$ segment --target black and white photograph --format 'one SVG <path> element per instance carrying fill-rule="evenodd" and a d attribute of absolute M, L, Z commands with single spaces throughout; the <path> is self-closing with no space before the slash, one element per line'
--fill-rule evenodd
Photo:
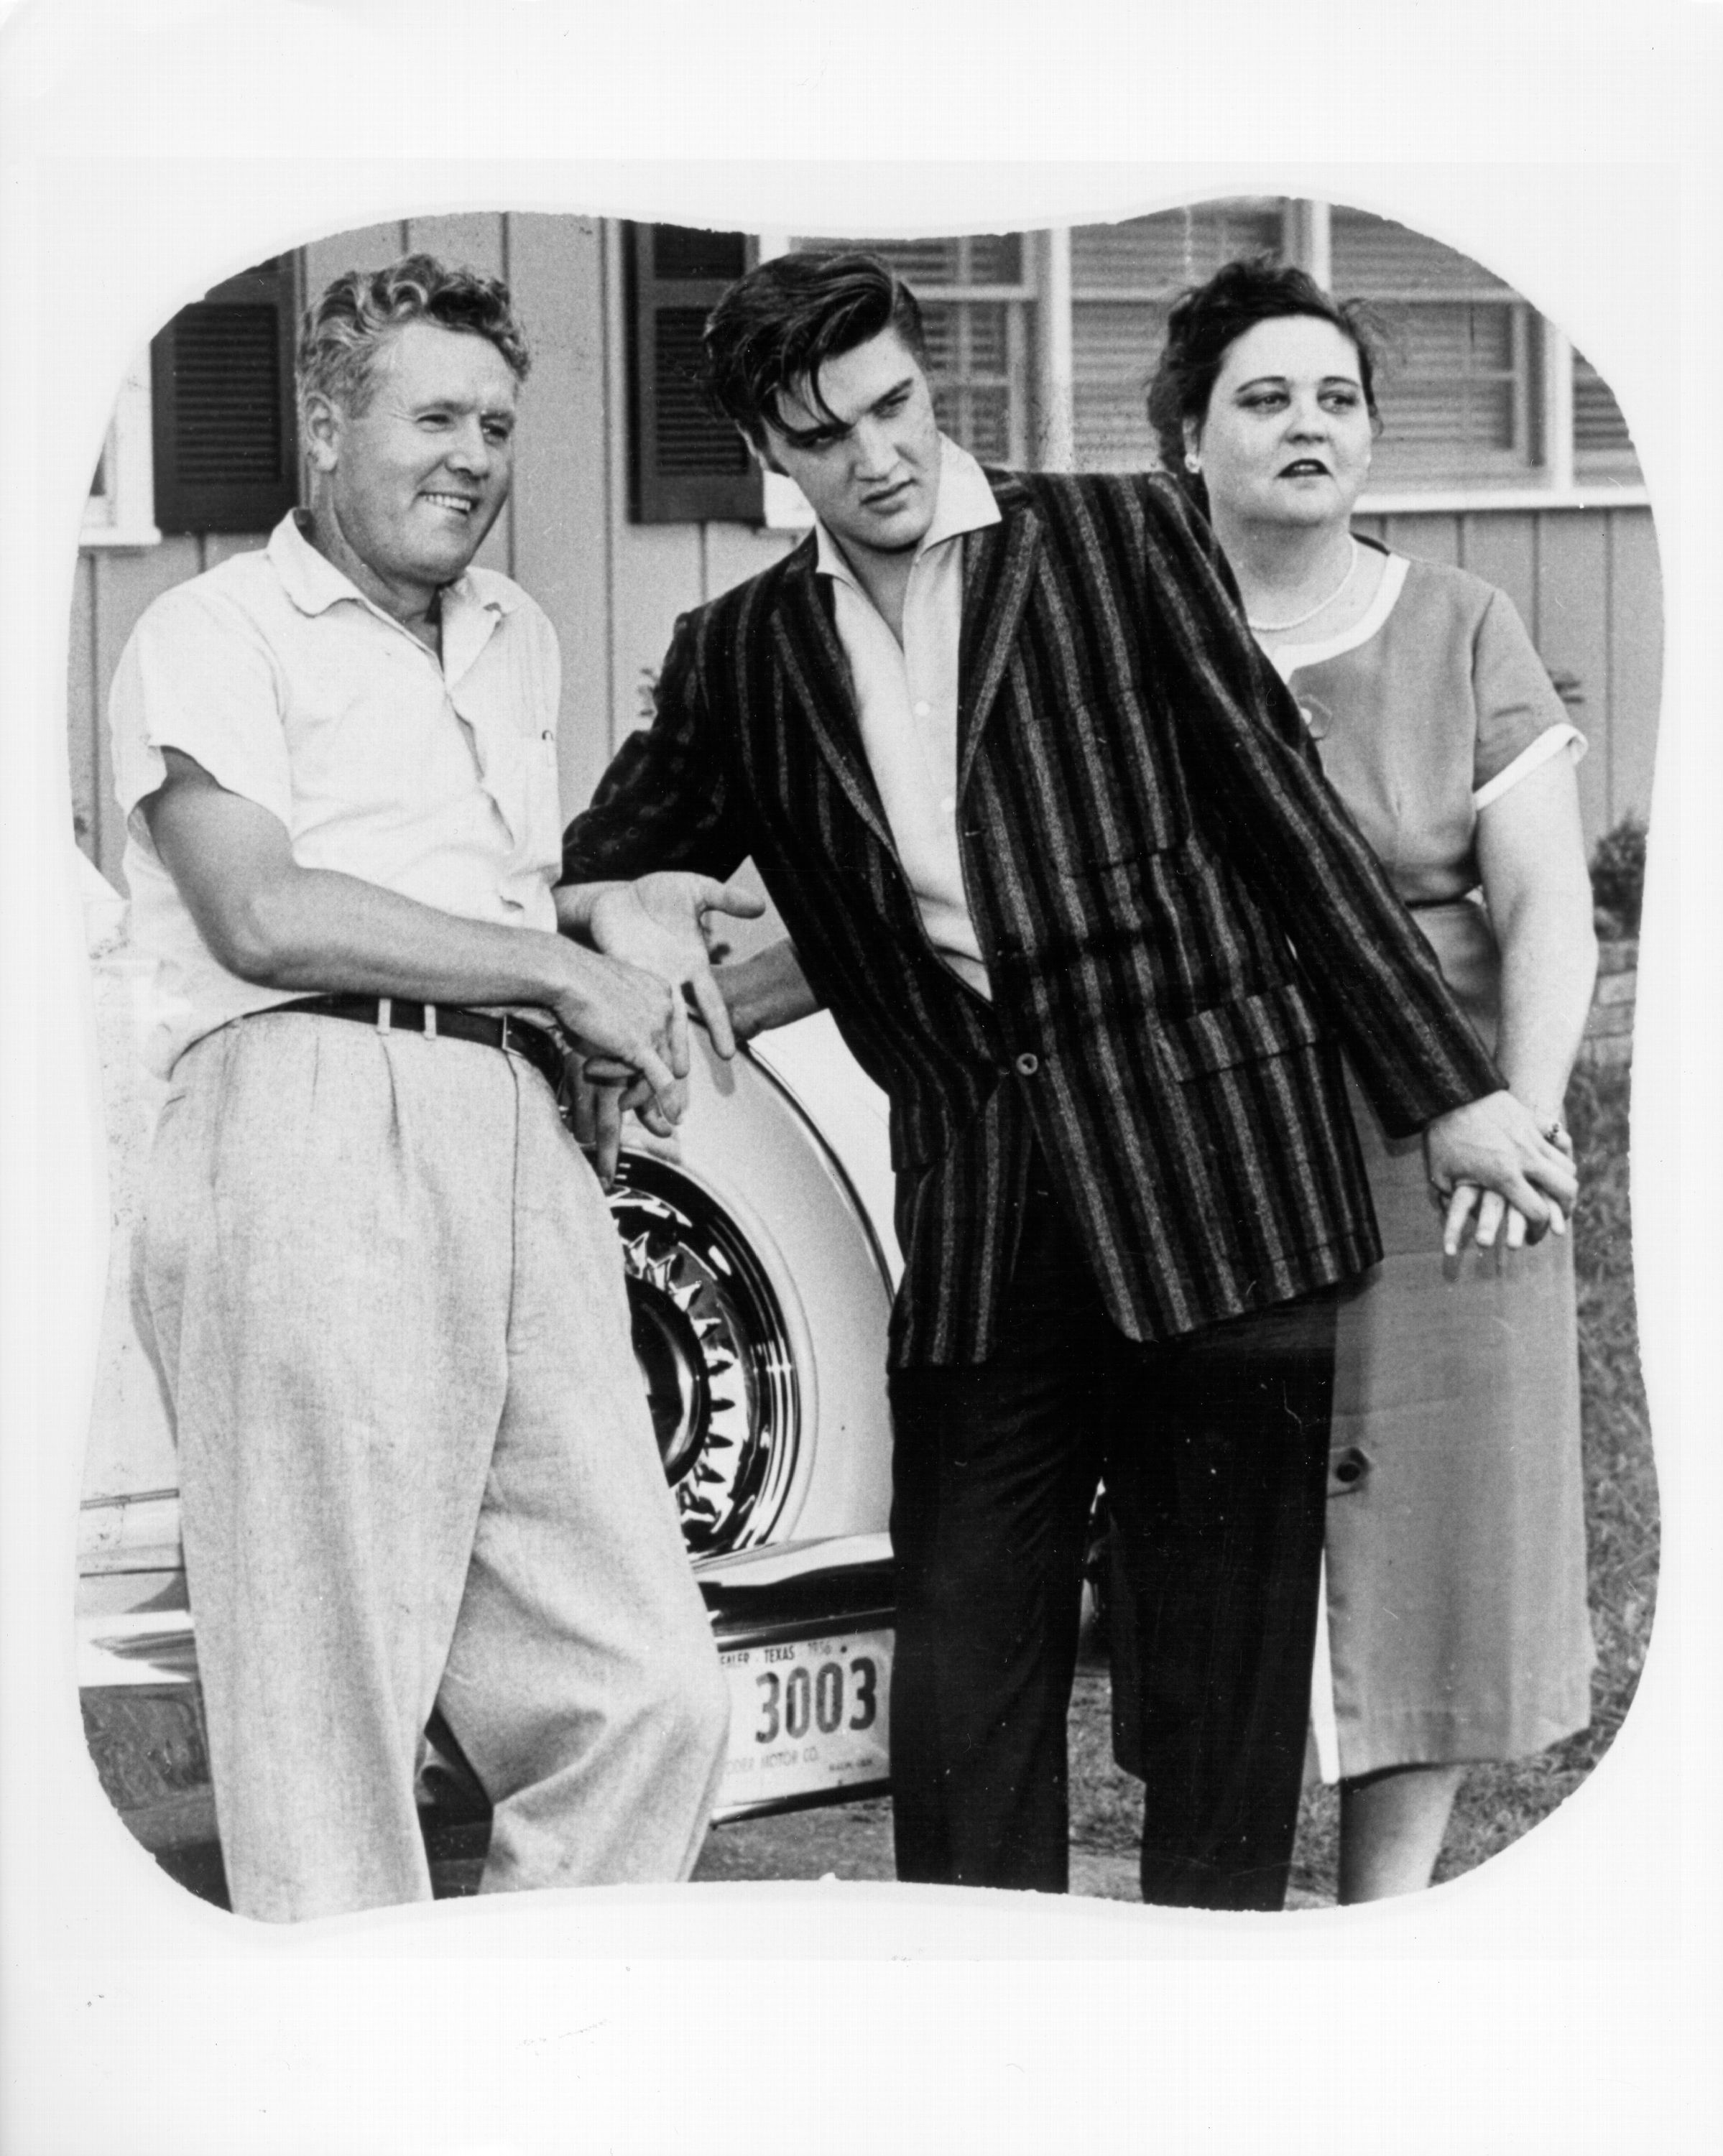
<path fill-rule="evenodd" d="M 1053 2092 L 965 2108 L 937 2022 L 939 1964 L 1088 1964 L 1148 1983 L 1223 2079 L 1235 1979 L 1259 2014 L 1406 1980 L 1394 2043 L 1440 2089 L 1437 1964 L 1466 1960 L 1511 1997 L 1515 1958 L 1593 1970 L 1679 1952 L 1674 1825 L 1713 1741 L 1682 1717 L 1715 1647 L 1694 1310 L 1715 1280 L 1702 1174 L 1715 1152 L 1691 1132 L 1710 1008 L 1689 1023 L 1696 936 L 1674 903 L 1673 832 L 1715 777 L 1693 743 L 1693 567 L 1715 544 L 1679 479 L 1677 325 L 1692 263 L 1654 164 L 1027 163 L 923 186 L 909 163 L 438 167 L 417 145 L 349 164 L 316 150 L 305 184 L 252 166 L 217 109 L 214 145 L 132 174 L 167 208 L 121 302 L 85 248 L 67 320 L 103 324 L 72 397 L 34 325 L 30 362 L 91 453 L 29 531 L 35 875 L 54 897 L 55 1106 L 39 1090 L 42 1163 L 69 1145 L 35 1317 L 16 1335 L 60 1435 L 22 1449 L 9 1404 L 6 1468 L 32 1515 L 8 1727 L 52 1732 L 24 1763 L 9 1738 L 8 1863 L 76 1964 L 128 1974 L 100 2056 L 147 2062 L 156 1958 L 214 1985 L 237 2060 L 188 2099 L 15 2107 L 18 2146 L 372 2149 L 373 2073 L 339 2049 L 339 2000 L 425 2066 L 453 2039 L 484 2051 L 416 2146 L 496 2152 L 679 2147 L 696 2131 L 663 2061 L 641 2068 L 653 1985 L 668 2042 L 720 1964 L 754 1974 L 710 2011 L 715 2146 L 861 2147 L 862 2113 L 750 2117 L 757 2014 L 789 1961 L 830 1970 L 832 2045 L 855 2065 L 863 1965 L 898 1960 L 914 2029 L 867 2102 L 903 2145 L 1052 2146 Z M 1543 2077 L 1580 2061 L 1570 2015 L 1488 2073 L 1519 2148 L 1626 2146 L 1626 2097 L 1540 2139 Z M 33 155 L 20 290 L 75 205 L 147 224 L 118 158 Z M 1184 2088 L 1150 2118 L 1218 2120 L 1214 2147 L 1256 2146 L 1273 2079 L 1204 2098 Z M 401 25 L 391 8 L 283 7 L 280 23 L 352 32 L 346 59 L 373 69 Z M 1289 2145 L 1376 2145 L 1396 2099 L 1376 2082 Z M 603 2123 L 571 2144 L 553 2116 L 560 2056 L 601 2076 Z M 1063 2076 L 1091 2034 L 1075 1995 L 1045 2008 L 1039 2040 Z M 995 2007 L 987 2041 L 1026 2061 L 1032 1997 Z M 49 95 L 50 44 L 28 8 L 8 28 Z M 1444 2097 L 1399 2146 L 1470 2130 Z M 564 64 L 538 8 L 496 15 Z M 1655 2145 L 1697 2148 L 1697 2117 L 1672 2111 Z"/>
<path fill-rule="evenodd" d="M 84 1496 L 84 1712 L 103 1782 L 162 1866 L 245 1915 L 309 1917 L 469 1888 L 825 1871 L 1200 1906 L 1294 1906 L 1415 1891 L 1443 1864 L 1453 1808 L 1470 1780 L 1446 1876 L 1524 1832 L 1585 1774 L 1629 1703 L 1655 1606 L 1656 1486 L 1638 1381 L 1624 1186 L 1635 948 L 1662 654 L 1654 518 L 1609 387 L 1555 324 L 1439 242 L 1345 204 L 1268 197 L 1200 203 L 1118 223 L 941 240 L 840 242 L 497 212 L 338 234 L 216 285 L 152 341 L 106 451 L 78 591 L 71 751 L 79 769 L 117 1127 L 136 1126 L 130 1265 L 111 1291 L 111 1341 Z M 707 1760 L 656 1856 L 638 1812 L 670 1763 L 640 1738 L 623 1771 L 628 1826 L 593 1820 L 594 1754 L 547 1763 L 582 1803 L 548 1831 L 543 1873 L 492 1843 L 497 1792 L 529 1770 L 485 1773 L 444 1666 L 458 1670 L 474 1521 L 491 1504 L 497 1430 L 459 1367 L 487 1354 L 446 1291 L 409 1328 L 386 1279 L 424 1260 L 466 1270 L 446 1199 L 366 1199 L 334 1236 L 381 1127 L 329 1150 L 342 1194 L 312 1180 L 334 1115 L 323 1057 L 356 1017 L 397 1116 L 449 1005 L 381 1007 L 400 963 L 295 913 L 262 950 L 226 914 L 269 905 L 253 881 L 280 826 L 350 879 L 335 848 L 355 780 L 302 778 L 292 753 L 350 721 L 355 654 L 300 716 L 291 653 L 302 618 L 338 627 L 356 593 L 398 624 L 379 644 L 386 681 L 415 655 L 468 563 L 558 598 L 558 644 L 599 647 L 543 768 L 592 804 L 547 851 L 558 906 L 615 880 L 594 925 L 614 957 L 650 907 L 687 906 L 696 1094 L 674 1126 L 626 1116 L 609 1207 L 620 1249 L 605 1268 L 627 1278 L 628 1336 L 609 1352 L 649 1400 L 654 1437 L 730 1680 L 718 1832 Z M 1359 951 L 1393 1014 L 1429 986 L 1400 918 L 1316 917 L 1330 886 L 1303 798 L 1274 800 L 1286 860 L 1236 798 L 1252 781 L 1172 742 L 1176 778 L 1113 760 L 1067 779 L 1040 714 L 1111 690 L 1031 671 L 1038 644 L 1094 640 L 1080 594 L 1021 611 L 995 664 L 1026 685 L 996 771 L 965 670 L 1006 633 L 985 610 L 988 534 L 1012 505 L 1050 561 L 1057 510 L 1077 518 L 1070 580 L 1123 544 L 1134 600 L 1231 603 L 1190 536 L 1212 533 L 1285 699 L 1258 667 L 1247 695 L 1289 732 L 1288 707 L 1527 1115 L 1504 1188 L 1457 1225 L 1399 1070 L 1364 1087 L 1385 1019 L 1315 985 Z M 207 1112 L 245 1158 L 269 1152 L 302 1084 L 308 1122 L 267 1173 L 309 1209 L 280 1214 L 263 1189 L 229 1202 L 213 1156 L 155 1157 L 152 1074 L 181 1117 L 192 1048 L 236 1051 L 275 1013 L 309 1070 L 257 1081 L 266 1126 L 241 1139 L 231 1071 Z M 1184 1347 L 1320 1279 L 1322 1397 L 1277 1424 L 1280 1366 L 1247 1381 L 1236 1440 L 1209 1430 L 1217 1377 L 1191 1388 L 1194 1433 L 1177 1435 Z M 1304 1123 L 1247 1160 L 1257 1114 L 1318 1077 L 1299 1052 L 1332 1028 L 1351 1071 L 1377 1239 L 1283 1188 Z M 836 711 L 785 717 L 777 674 L 716 720 L 682 718 L 664 678 L 804 608 L 781 670 L 794 692 L 824 666 Z M 1215 1476 L 1250 1542 L 1214 1543 L 1223 1573 L 1250 1576 L 1302 1537 L 1285 1600 L 1214 1619 L 1163 1515 Z M 838 338 L 819 367 L 779 376 L 807 448 L 762 403 L 753 431 L 712 408 L 731 314 L 739 340 Z M 367 1703 L 388 1702 L 406 1750 L 337 1706 L 376 1594 L 420 1567 L 429 1638 L 379 1644 Z M 184 1419 L 195 1379 L 162 1309 L 244 1273 L 260 1298 L 198 1317 L 212 1329 L 207 1499 Z M 1260 878 L 1305 972 L 1252 921 L 1199 920 L 1177 957 L 1153 948 L 1170 870 L 1242 906 Z M 199 874 L 223 843 L 196 819 L 178 853 L 154 836 L 171 787 L 231 794 L 273 819 L 236 834 L 233 894 Z M 731 743 L 756 711 L 821 759 L 771 829 Z M 363 416 L 422 353 L 404 459 L 391 443 L 342 486 L 333 413 Z M 1189 1726 L 1189 1673 L 1232 1661 L 1271 1763 Z M 995 1401 L 984 1373 L 1035 1337 L 1034 1301 L 1012 1299 L 1029 1265 L 1061 1286 L 1100 1270 L 1093 1310 L 1061 1299 L 1021 1373 L 1035 1405 Z M 907 882 L 916 915 L 822 950 L 800 885 L 841 880 L 881 911 Z M 237 711 L 230 748 L 189 696 L 219 704 L 265 660 L 287 796 Z M 1212 1755 L 1188 1859 L 1150 1808 L 1141 1874 L 1134 1779 L 1152 1792 Z M 471 1445 L 449 1497 L 468 1541 L 435 1521 L 399 1521 L 439 1442 Z M 453 901 L 367 753 L 390 853 Z M 534 1322 L 577 1335 L 591 1322 L 583 1249 Z M 1082 1073 L 1155 1040 L 1125 1099 L 1083 1098 Z M 461 822 L 484 778 L 481 717 L 441 783 Z M 825 1799 L 867 1813 L 748 1837 L 722 1830 Z M 411 514 L 453 526 L 403 610 Z M 987 891 L 982 866 L 1044 786 L 1024 861 Z M 1080 1663 L 1075 1819 L 1065 1789 L 1067 1706 Z M 518 324 L 556 309 L 568 331 L 534 357 Z M 585 1571 L 573 1520 L 533 1563 Z M 574 1424 L 598 1421 L 576 1368 L 554 1380 Z M 218 1240 L 181 1254 L 188 1184 Z M 537 682 L 512 725 L 536 735 L 558 708 Z M 886 1030 L 934 956 L 915 1034 Z M 879 969 L 865 1003 L 837 985 L 841 956 Z M 927 1176 L 976 1177 L 981 1199 L 923 1197 Z M 1258 1486 L 1263 1456 L 1299 1462 L 1290 1492 Z M 471 441 L 447 449 L 457 392 L 476 405 Z M 967 1025 L 960 1076 L 922 1069 Z M 1144 1460 L 1171 1454 L 1165 1489 L 1128 1487 Z M 1083 475 L 1047 499 L 1016 471 Z M 434 706 L 404 768 L 432 762 Z M 1186 1248 L 1184 1219 L 1215 1222 L 1213 1248 Z M 1145 1128 L 1172 1089 L 1190 1122 Z M 1576 1260 L 1588 1300 L 1582 1404 Z"/>

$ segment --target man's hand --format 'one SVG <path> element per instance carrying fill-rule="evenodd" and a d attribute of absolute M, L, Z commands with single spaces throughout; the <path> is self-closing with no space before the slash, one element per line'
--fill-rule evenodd
<path fill-rule="evenodd" d="M 621 1148 L 625 1117 L 632 1111 L 655 1135 L 668 1138 L 675 1127 L 647 1082 L 623 1064 L 607 1058 L 583 1058 L 578 1050 L 569 1057 L 563 1096 L 565 1111 L 576 1141 L 589 1152 L 602 1187 L 608 1192 L 613 1186 Z"/>
<path fill-rule="evenodd" d="M 598 888 L 589 901 L 572 911 L 559 907 L 565 928 L 573 927 L 591 942 L 598 952 L 643 969 L 687 993 L 708 1029 L 715 1048 L 726 1059 L 734 1055 L 736 1040 L 730 1015 L 712 968 L 712 916 L 719 913 L 741 918 L 756 917 L 764 911 L 764 902 L 736 883 L 725 884 L 691 872 L 666 871 Z"/>
<path fill-rule="evenodd" d="M 663 980 L 618 958 L 563 943 L 559 944 L 565 978 L 547 1004 L 573 1041 L 595 1092 L 590 1107 L 601 1179 L 608 1183 L 615 1166 L 623 1112 L 636 1108 L 663 1135 L 684 1111 L 689 1059 L 687 1012 L 677 993 Z"/>
<path fill-rule="evenodd" d="M 486 1008 L 536 1007 L 553 1014 L 583 1058 L 610 1058 L 617 1080 L 610 1099 L 595 1103 L 599 1158 L 613 1165 L 623 1109 L 638 1106 L 653 1128 L 665 1128 L 681 1113 L 688 1063 L 687 1017 L 679 993 L 650 972 L 579 947 L 561 935 L 468 920 L 347 875 L 301 867 L 293 857 L 288 831 L 268 809 L 225 789 L 193 759 L 168 747 L 164 784 L 141 804 L 156 845 L 209 950 L 230 972 L 265 986 L 321 993 L 345 992 Z"/>
<path fill-rule="evenodd" d="M 1510 1245 L 1520 1240 L 1512 1216 L 1522 1216 L 1527 1239 L 1535 1243 L 1547 1230 L 1562 1234 L 1577 1195 L 1578 1182 L 1567 1151 L 1542 1131 L 1530 1110 L 1504 1090 L 1481 1098 L 1435 1120 L 1424 1132 L 1427 1166 L 1432 1188 L 1447 1201 L 1443 1232 L 1443 1251 L 1456 1255 L 1474 1206 L 1479 1209 L 1475 1242 L 1485 1248 L 1494 1243 L 1505 1211 Z"/>

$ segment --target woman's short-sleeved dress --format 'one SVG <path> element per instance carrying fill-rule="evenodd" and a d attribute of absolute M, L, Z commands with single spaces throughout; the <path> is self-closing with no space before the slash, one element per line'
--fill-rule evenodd
<path fill-rule="evenodd" d="M 1587 1609 L 1571 1239 L 1549 1236 L 1534 1248 L 1443 1255 L 1420 1141 L 1388 1142 L 1356 1086 L 1351 1097 L 1384 1242 L 1385 1259 L 1346 1295 L 1340 1315 L 1325 1559 L 1328 1650 L 1337 1753 L 1324 1768 L 1349 1777 L 1398 1764 L 1495 1759 L 1534 1752 L 1587 1725 L 1594 1652 Z M 1457 569 L 1390 555 L 1376 601 L 1355 629 L 1327 643 L 1283 646 L 1273 654 L 1314 735 L 1324 766 L 1436 950 L 1449 983 L 1488 1043 L 1494 1039 L 1499 968 L 1495 941 L 1479 894 L 1477 813 L 1547 756 L 1583 749 L 1510 603 L 1495 588 Z"/>

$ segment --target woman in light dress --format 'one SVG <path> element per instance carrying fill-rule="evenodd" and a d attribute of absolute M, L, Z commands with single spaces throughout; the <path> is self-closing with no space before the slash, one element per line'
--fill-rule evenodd
<path fill-rule="evenodd" d="M 1303 272 L 1255 261 L 1232 264 L 1175 305 L 1149 402 L 1164 461 L 1205 510 L 1237 575 L 1249 623 L 1303 709 L 1325 771 L 1386 865 L 1515 1094 L 1553 1131 L 1590 1004 L 1597 956 L 1573 767 L 1583 746 L 1508 598 L 1463 570 L 1396 555 L 1350 531 L 1377 432 L 1372 342 L 1359 308 L 1337 305 Z M 1356 1088 L 1352 1097 L 1386 1255 L 1341 1306 L 1326 1548 L 1326 1618 L 1340 1804 L 1342 1902 L 1414 1891 L 1428 1884 L 1466 1763 L 1534 1753 L 1587 1725 L 1593 1650 L 1587 1613 L 1572 1259 L 1566 1235 L 1530 1246 L 1519 1216 L 1485 1194 L 1463 1242 L 1453 1225 L 1479 1194 L 1454 1194 L 1448 1255 L 1419 1142 L 1387 1142 Z"/>

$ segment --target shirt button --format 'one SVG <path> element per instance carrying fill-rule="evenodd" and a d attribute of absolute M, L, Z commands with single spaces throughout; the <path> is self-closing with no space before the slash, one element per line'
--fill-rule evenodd
<path fill-rule="evenodd" d="M 1015 1069 L 1021 1076 L 1028 1077 L 1035 1075 L 1040 1069 L 1040 1060 L 1036 1055 L 1031 1052 L 1024 1052 L 1015 1058 Z"/>
<path fill-rule="evenodd" d="M 925 701 L 918 701 L 913 706 L 913 714 L 916 717 L 924 719 L 929 716 L 931 712 L 930 704 Z"/>
<path fill-rule="evenodd" d="M 954 818 L 955 803 L 954 797 L 945 797 L 939 803 L 941 813 L 948 818 Z"/>

